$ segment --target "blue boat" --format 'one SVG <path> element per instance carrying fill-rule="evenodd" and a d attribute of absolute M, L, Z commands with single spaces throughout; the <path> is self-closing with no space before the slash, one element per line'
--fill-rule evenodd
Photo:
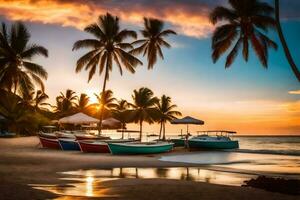
<path fill-rule="evenodd" d="M 81 150 L 79 145 L 77 141 L 75 139 L 71 139 L 62 138 L 58 139 L 59 145 L 60 145 L 62 150 L 69 151 L 79 151 Z"/>
<path fill-rule="evenodd" d="M 239 148 L 239 144 L 237 140 L 234 140 L 229 137 L 230 133 L 231 134 L 237 133 L 233 131 L 225 131 L 221 130 L 223 131 L 201 131 L 202 135 L 195 136 L 189 139 L 188 142 L 189 148 L 194 148 L 213 149 L 234 149 Z M 216 136 L 209 136 L 208 133 L 210 133 L 212 132 L 216 133 Z"/>

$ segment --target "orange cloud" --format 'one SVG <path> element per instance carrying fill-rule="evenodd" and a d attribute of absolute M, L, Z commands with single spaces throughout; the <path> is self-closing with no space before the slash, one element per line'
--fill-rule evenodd
<path fill-rule="evenodd" d="M 294 91 L 290 91 L 287 93 L 292 94 L 300 95 L 300 90 L 292 90 Z"/>
<path fill-rule="evenodd" d="M 207 5 L 203 4 L 185 5 L 173 2 L 169 2 L 169 4 L 164 6 L 160 6 L 160 2 L 153 6 L 148 3 L 144 3 L 137 4 L 133 2 L 131 6 L 121 2 L 114 4 L 112 2 L 100 1 L 70 1 L 48 0 L 0 0 L 0 13 L 9 19 L 14 20 L 30 21 L 48 24 L 59 24 L 63 26 L 71 26 L 80 29 L 95 21 L 98 16 L 107 12 L 110 12 L 120 17 L 126 23 L 130 23 L 136 25 L 141 25 L 143 17 L 151 17 L 161 19 L 168 23 L 178 32 L 187 36 L 200 38 L 205 37 L 213 30 L 213 26 L 209 22 L 207 15 L 209 9 Z"/>

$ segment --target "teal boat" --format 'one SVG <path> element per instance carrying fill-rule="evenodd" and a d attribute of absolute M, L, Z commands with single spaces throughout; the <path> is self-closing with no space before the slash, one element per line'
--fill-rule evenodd
<path fill-rule="evenodd" d="M 171 142 L 174 143 L 174 147 L 181 147 L 185 146 L 185 139 L 183 138 L 178 138 L 176 139 L 171 139 Z"/>
<path fill-rule="evenodd" d="M 135 142 L 131 143 L 108 143 L 109 148 L 111 153 L 116 155 L 127 154 L 152 154 L 168 152 L 172 150 L 174 145 L 173 143 L 163 142 Z"/>
<path fill-rule="evenodd" d="M 230 136 L 232 134 L 237 133 L 233 131 L 225 131 L 221 130 L 223 131 L 201 131 L 202 135 L 195 136 L 189 139 L 188 142 L 189 148 L 194 148 L 213 149 L 234 149 L 239 148 L 239 144 L 237 140 L 233 140 Z M 212 132 L 216 133 L 216 136 L 209 136 L 208 133 L 212 133 Z"/>

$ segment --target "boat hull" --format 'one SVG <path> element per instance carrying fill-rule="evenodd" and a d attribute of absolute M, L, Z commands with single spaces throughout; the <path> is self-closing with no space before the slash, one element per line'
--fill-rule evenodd
<path fill-rule="evenodd" d="M 58 140 L 60 147 L 61 145 L 61 149 L 67 151 L 80 151 L 80 147 L 77 141 L 73 140 L 68 140 L 60 139 Z"/>
<path fill-rule="evenodd" d="M 40 142 L 43 148 L 56 149 L 61 149 L 61 148 L 57 139 L 53 139 L 40 137 L 39 136 Z"/>
<path fill-rule="evenodd" d="M 204 141 L 188 140 L 189 148 L 195 148 L 212 149 L 234 149 L 239 148 L 239 144 L 238 141 Z"/>
<path fill-rule="evenodd" d="M 104 143 L 104 142 L 100 144 L 100 143 L 95 144 L 95 143 L 84 141 L 78 141 L 78 142 L 80 146 L 80 148 L 82 152 L 91 153 L 110 153 L 109 147 L 108 147 L 107 143 Z"/>
<path fill-rule="evenodd" d="M 185 139 L 171 139 L 172 143 L 174 143 L 174 147 L 181 147 L 185 146 Z"/>
<path fill-rule="evenodd" d="M 114 143 L 108 143 L 109 148 L 112 154 L 118 155 L 131 154 L 151 154 L 162 153 L 170 151 L 173 149 L 173 143 L 169 143 L 169 144 L 153 146 L 151 145 L 144 145 L 138 146 L 122 144 Z"/>

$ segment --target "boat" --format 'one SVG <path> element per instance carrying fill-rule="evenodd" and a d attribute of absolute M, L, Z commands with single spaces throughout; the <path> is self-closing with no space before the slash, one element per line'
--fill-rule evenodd
<path fill-rule="evenodd" d="M 79 145 L 77 141 L 75 139 L 67 138 L 59 138 L 58 141 L 60 146 L 62 150 L 69 151 L 79 151 L 81 150 Z"/>
<path fill-rule="evenodd" d="M 57 135 L 54 133 L 47 133 L 40 131 L 38 134 L 39 138 L 40 137 L 51 139 L 57 139 Z"/>
<path fill-rule="evenodd" d="M 109 146 L 108 148 L 108 143 L 120 143 L 133 142 L 137 140 L 131 139 L 113 139 L 111 140 L 78 140 L 78 143 L 82 152 L 93 153 L 110 153 Z"/>
<path fill-rule="evenodd" d="M 99 136 L 87 134 L 81 133 L 75 133 L 76 140 L 110 140 L 111 138 L 107 136 L 101 136 L 101 135 Z"/>
<path fill-rule="evenodd" d="M 109 148 L 111 153 L 116 155 L 123 154 L 151 154 L 168 152 L 172 150 L 173 148 L 174 143 L 162 142 L 135 142 L 131 143 L 108 143 Z"/>
<path fill-rule="evenodd" d="M 55 139 L 47 138 L 39 136 L 40 142 L 43 148 L 57 149 L 61 149 L 60 145 L 59 144 L 58 139 Z"/>
<path fill-rule="evenodd" d="M 175 139 L 171 139 L 171 142 L 174 143 L 174 147 L 181 147 L 185 146 L 185 143 L 186 139 L 184 138 L 179 138 Z"/>
<path fill-rule="evenodd" d="M 195 136 L 189 139 L 188 142 L 189 148 L 194 148 L 213 149 L 232 149 L 239 148 L 239 144 L 237 140 L 235 140 L 231 139 L 230 135 L 237 133 L 233 131 L 215 130 L 217 131 L 198 131 L 198 133 L 202 133 L 201 135 Z M 216 133 L 216 136 L 212 136 L 208 135 L 210 133 Z"/>

